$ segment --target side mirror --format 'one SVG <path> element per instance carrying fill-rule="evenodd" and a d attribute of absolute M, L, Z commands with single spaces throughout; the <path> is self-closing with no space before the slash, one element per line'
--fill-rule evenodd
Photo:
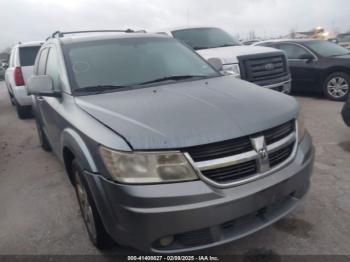
<path fill-rule="evenodd" d="M 9 68 L 8 67 L 8 64 L 6 63 L 2 63 L 2 67 L 5 69 Z"/>
<path fill-rule="evenodd" d="M 314 56 L 310 54 L 304 54 L 300 56 L 299 59 L 310 61 L 314 60 Z"/>
<path fill-rule="evenodd" d="M 61 93 L 59 92 L 54 91 L 53 86 L 53 81 L 51 77 L 47 75 L 40 75 L 38 76 L 34 76 L 30 77 L 28 83 L 27 87 L 27 91 L 28 95 L 44 96 L 53 97 L 61 97 Z"/>
<path fill-rule="evenodd" d="M 220 72 L 223 71 L 223 64 L 221 60 L 222 59 L 216 58 L 209 58 L 208 61 L 208 63 L 212 66 L 218 71 Z"/>

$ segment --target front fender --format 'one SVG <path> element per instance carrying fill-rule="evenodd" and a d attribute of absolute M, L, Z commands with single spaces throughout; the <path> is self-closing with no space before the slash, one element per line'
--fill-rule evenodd
<path fill-rule="evenodd" d="M 74 155 L 78 160 L 85 170 L 93 173 L 97 173 L 98 171 L 96 164 L 89 149 L 81 136 L 74 130 L 70 128 L 66 128 L 62 133 L 61 138 L 61 158 L 62 163 L 64 163 L 63 156 L 63 152 L 64 148 L 69 148 L 67 149 L 71 150 Z"/>

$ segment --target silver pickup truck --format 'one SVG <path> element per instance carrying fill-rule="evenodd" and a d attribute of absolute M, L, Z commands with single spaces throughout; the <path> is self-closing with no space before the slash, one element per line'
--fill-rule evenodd
<path fill-rule="evenodd" d="M 64 166 L 75 189 L 90 239 L 98 248 L 106 248 L 114 241 L 143 251 L 164 254 L 198 250 L 226 243 L 253 233 L 273 223 L 291 212 L 304 197 L 309 188 L 314 156 L 311 137 L 305 129 L 299 105 L 294 98 L 220 73 L 222 66 L 216 61 L 210 64 L 185 45 L 174 39 L 166 36 L 136 33 L 128 29 L 122 33 L 100 33 L 96 35 L 74 32 L 73 36 L 68 33 L 57 32 L 45 42 L 40 51 L 28 87 L 29 94 L 34 95 L 33 108 L 42 147 L 46 150 L 52 150 Z"/>

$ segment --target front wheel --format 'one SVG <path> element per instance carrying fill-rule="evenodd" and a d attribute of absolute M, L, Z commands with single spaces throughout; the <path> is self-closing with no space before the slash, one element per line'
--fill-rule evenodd
<path fill-rule="evenodd" d="M 77 197 L 81 211 L 82 216 L 88 232 L 91 242 L 98 248 L 102 250 L 112 247 L 115 243 L 113 241 L 106 231 L 100 217 L 96 207 L 94 203 L 83 174 L 83 170 L 77 160 L 73 160 L 72 169 L 75 185 L 75 189 Z"/>
<path fill-rule="evenodd" d="M 341 72 L 331 74 L 325 81 L 324 86 L 324 92 L 326 96 L 327 97 L 331 100 L 336 101 L 345 101 L 347 98 L 349 94 L 350 89 L 349 88 L 350 83 L 350 79 L 349 75 L 346 74 Z"/>

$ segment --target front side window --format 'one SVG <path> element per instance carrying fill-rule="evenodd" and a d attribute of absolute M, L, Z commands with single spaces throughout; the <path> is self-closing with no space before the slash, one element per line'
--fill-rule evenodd
<path fill-rule="evenodd" d="M 48 75 L 52 78 L 53 82 L 54 90 L 58 91 L 60 89 L 60 85 L 59 66 L 57 54 L 55 49 L 50 47 L 47 59 L 46 68 L 46 70 L 45 74 Z"/>
<path fill-rule="evenodd" d="M 301 59 L 305 56 L 309 56 L 312 55 L 312 54 L 302 47 L 299 46 L 295 44 L 294 44 L 283 43 L 279 44 L 279 49 L 280 49 L 286 53 L 288 59 Z"/>
<path fill-rule="evenodd" d="M 350 53 L 350 51 L 334 43 L 333 43 L 326 41 L 315 40 L 315 41 L 304 42 L 306 43 L 304 44 L 310 48 L 310 49 L 324 57 L 333 57 L 345 55 Z"/>
<path fill-rule="evenodd" d="M 19 48 L 19 52 L 20 62 L 21 66 L 32 66 L 34 65 L 37 54 L 40 48 L 40 46 L 33 46 L 31 47 L 21 47 Z"/>
<path fill-rule="evenodd" d="M 242 45 L 230 35 L 224 31 L 218 28 L 194 28 L 192 29 L 177 30 L 172 32 L 173 36 L 178 39 L 184 42 L 196 50 L 204 49 L 215 48 L 230 46 L 237 46 Z"/>
<path fill-rule="evenodd" d="M 73 85 L 73 89 L 79 89 L 79 91 L 84 91 L 82 89 L 90 87 L 103 88 L 104 86 L 127 87 L 144 84 L 153 80 L 179 76 L 187 76 L 210 77 L 219 75 L 209 64 L 188 48 L 174 39 L 164 38 L 119 38 L 121 39 L 103 40 L 63 45 L 68 69 Z"/>
<path fill-rule="evenodd" d="M 42 50 L 39 55 L 37 70 L 37 74 L 39 75 L 43 75 L 45 74 L 46 62 L 47 60 L 48 48 L 46 48 Z"/>

